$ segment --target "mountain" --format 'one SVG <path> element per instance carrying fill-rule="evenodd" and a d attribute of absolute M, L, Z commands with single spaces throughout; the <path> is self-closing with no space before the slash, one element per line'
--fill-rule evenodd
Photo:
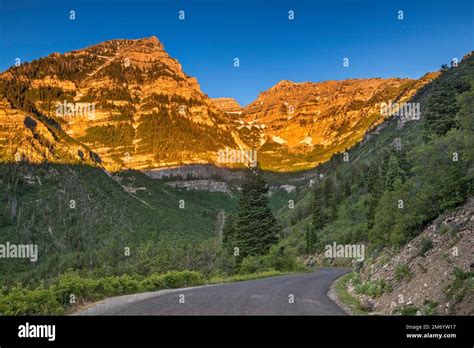
<path fill-rule="evenodd" d="M 236 202 L 229 194 L 178 190 L 160 181 L 151 179 L 139 172 L 130 170 L 110 177 L 103 170 L 86 165 L 56 164 L 47 163 L 37 164 L 20 162 L 13 164 L 0 164 L 0 245 L 11 244 L 34 244 L 38 246 L 38 260 L 35 264 L 28 260 L 0 259 L 0 284 L 14 284 L 18 281 L 32 284 L 41 279 L 49 279 L 70 269 L 103 272 L 110 274 L 133 272 L 164 272 L 169 270 L 188 269 L 194 267 L 191 263 L 199 259 L 206 240 L 216 237 L 216 222 L 218 211 L 231 209 Z M 130 256 L 124 255 L 124 248 L 130 248 Z"/>
<path fill-rule="evenodd" d="M 392 78 L 298 83 L 283 81 L 260 94 L 255 101 L 243 109 L 233 98 L 211 99 L 202 92 L 196 79 L 187 75 L 177 60 L 169 56 L 161 42 L 155 37 L 135 40 L 113 40 L 63 54 L 55 53 L 43 58 L 11 68 L 0 75 L 0 93 L 2 122 L 0 134 L 4 147 L 0 153 L 1 161 L 11 161 L 20 158 L 34 162 L 48 161 L 79 164 L 89 161 L 115 172 L 126 169 L 142 170 L 150 174 L 163 169 L 188 165 L 215 164 L 222 167 L 242 168 L 243 164 L 238 161 L 221 161 L 218 150 L 257 150 L 258 160 L 263 169 L 285 172 L 312 168 L 362 140 L 367 131 L 384 120 L 380 113 L 380 103 L 405 100 L 438 75 L 430 73 L 418 80 Z M 10 125 L 6 115 L 14 115 L 14 123 Z M 36 124 L 33 131 L 30 120 Z"/>
<path fill-rule="evenodd" d="M 0 75 L 3 93 L 16 107 L 33 109 L 55 121 L 67 135 L 89 147 L 98 154 L 104 167 L 110 170 L 125 168 L 139 169 L 164 167 L 189 163 L 213 163 L 216 159 L 216 149 L 236 146 L 228 120 L 201 91 L 197 81 L 184 73 L 179 63 L 168 55 L 156 37 L 137 40 L 113 40 L 62 55 L 56 53 L 44 58 L 12 68 Z"/>
<path fill-rule="evenodd" d="M 474 210 L 474 199 L 471 198 L 463 205 L 451 212 L 440 216 L 427 226 L 421 233 L 408 243 L 398 252 L 394 254 L 392 250 L 386 250 L 369 264 L 364 265 L 360 272 L 362 281 L 366 283 L 374 283 L 384 278 L 393 290 L 384 292 L 381 296 L 372 299 L 364 298 L 362 294 L 356 294 L 353 288 L 353 296 L 361 298 L 361 302 L 376 312 L 387 315 L 394 313 L 413 314 L 417 312 L 426 315 L 434 314 L 447 315 L 474 315 L 474 294 L 472 290 L 472 281 L 473 277 L 471 256 L 472 246 L 471 241 L 474 224 L 472 217 Z M 400 293 L 404 296 L 404 304 L 398 301 Z"/>
<path fill-rule="evenodd" d="M 319 83 L 282 81 L 259 95 L 257 99 L 245 108 L 237 121 L 241 124 L 239 128 L 241 138 L 250 146 L 255 146 L 259 149 L 258 155 L 264 169 L 282 171 L 295 171 L 312 168 L 318 164 L 329 160 L 334 153 L 342 152 L 362 140 L 367 131 L 383 122 L 385 117 L 381 115 L 381 104 L 392 102 L 403 103 L 412 97 L 417 90 L 437 77 L 438 73 L 430 73 L 418 80 L 395 78 L 383 79 L 379 78 L 363 79 L 354 79 L 339 81 L 328 81 Z"/>
<path fill-rule="evenodd" d="M 212 101 L 217 108 L 222 111 L 229 114 L 236 114 L 240 115 L 242 111 L 242 108 L 238 102 L 233 98 L 213 98 Z"/>

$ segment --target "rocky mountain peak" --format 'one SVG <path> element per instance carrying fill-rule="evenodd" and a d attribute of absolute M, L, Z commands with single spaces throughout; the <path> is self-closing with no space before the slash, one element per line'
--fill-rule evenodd
<path fill-rule="evenodd" d="M 153 35 L 148 38 L 142 39 L 145 40 L 146 40 L 152 43 L 161 45 L 161 43 L 156 36 Z"/>
<path fill-rule="evenodd" d="M 240 113 L 242 110 L 242 108 L 238 102 L 233 98 L 213 98 L 212 101 L 215 106 L 220 110 L 229 113 Z"/>
<path fill-rule="evenodd" d="M 289 80 L 282 80 L 280 81 L 272 87 L 271 86 L 270 90 L 275 90 L 277 89 L 290 87 L 295 85 L 298 84 L 294 82 Z"/>

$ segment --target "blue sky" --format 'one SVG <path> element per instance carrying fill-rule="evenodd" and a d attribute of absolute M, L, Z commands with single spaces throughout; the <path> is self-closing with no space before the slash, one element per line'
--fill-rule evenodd
<path fill-rule="evenodd" d="M 0 0 L 0 71 L 12 66 L 18 56 L 22 61 L 30 61 L 53 52 L 66 52 L 111 39 L 157 36 L 171 56 L 179 60 L 185 72 L 197 78 L 203 91 L 211 97 L 234 97 L 243 105 L 250 103 L 258 94 L 283 79 L 297 82 L 370 77 L 419 77 L 429 71 L 437 70 L 442 63 L 447 63 L 454 57 L 460 58 L 474 47 L 473 0 L 444 1 L 432 0 L 331 0 L 276 0 L 270 1 L 252 0 L 184 0 L 50 1 Z M 185 10 L 185 21 L 178 19 L 178 10 Z M 232 62 L 235 57 L 240 58 L 240 68 L 235 68 Z M 76 20 L 69 20 L 69 10 L 76 11 Z M 290 22 L 287 14 L 292 9 L 296 18 Z M 343 67 L 343 57 L 349 57 L 349 67 Z M 398 20 L 397 13 L 401 9 L 404 13 L 404 20 Z"/>

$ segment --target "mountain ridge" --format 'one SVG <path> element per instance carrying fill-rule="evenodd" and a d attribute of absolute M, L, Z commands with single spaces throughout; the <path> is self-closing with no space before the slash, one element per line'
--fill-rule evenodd
<path fill-rule="evenodd" d="M 210 164 L 230 168 L 244 168 L 246 163 L 219 162 L 218 150 L 247 151 L 253 149 L 258 152 L 258 160 L 263 169 L 280 172 L 297 171 L 312 168 L 363 139 L 368 130 L 383 121 L 377 102 L 387 102 L 391 99 L 405 101 L 421 87 L 436 77 L 435 73 L 416 80 L 394 78 L 353 79 L 312 83 L 283 80 L 261 93 L 255 101 L 243 108 L 234 100 L 227 98 L 212 99 L 202 92 L 197 79 L 186 74 L 177 59 L 170 57 L 156 36 L 140 39 L 114 39 L 62 54 L 53 53 L 43 58 L 10 69 L 0 74 L 0 94 L 17 110 L 35 111 L 51 119 L 70 137 L 95 153 L 102 166 L 110 171 L 135 169 L 144 171 L 193 164 Z M 4 160 L 11 159 L 13 149 L 22 150 L 22 145 L 14 142 L 6 143 L 9 156 L 1 155 Z M 93 105 L 92 116 L 75 113 L 83 104 Z M 8 139 L 8 131 L 4 130 L 3 138 Z M 34 161 L 41 161 L 38 154 Z M 70 115 L 70 103 L 74 112 Z"/>

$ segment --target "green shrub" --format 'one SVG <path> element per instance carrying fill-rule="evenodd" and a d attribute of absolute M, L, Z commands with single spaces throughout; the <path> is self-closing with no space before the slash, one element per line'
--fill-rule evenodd
<path fill-rule="evenodd" d="M 153 291 L 163 289 L 165 288 L 164 282 L 163 275 L 156 274 L 145 278 L 141 283 L 141 288 L 145 291 Z"/>
<path fill-rule="evenodd" d="M 371 297 L 377 297 L 381 295 L 386 292 L 390 292 L 391 290 L 391 286 L 383 279 L 379 279 L 379 280 L 360 283 L 355 285 L 355 292 L 359 294 L 363 294 L 367 295 Z"/>
<path fill-rule="evenodd" d="M 362 306 L 360 301 L 358 297 L 354 296 L 348 292 L 348 283 L 351 282 L 354 284 L 354 280 L 359 278 L 356 272 L 350 273 L 343 276 L 336 281 L 335 286 L 335 290 L 339 299 L 347 306 L 356 314 L 367 314 L 367 310 Z"/>
<path fill-rule="evenodd" d="M 286 272 L 301 270 L 302 266 L 297 263 L 296 258 L 296 251 L 292 248 L 279 245 L 273 245 L 270 249 L 268 254 L 259 256 L 248 256 L 243 259 L 241 263 L 239 272 L 240 274 L 259 273 L 275 270 L 277 271 Z"/>
<path fill-rule="evenodd" d="M 396 309 L 393 313 L 398 314 L 404 316 L 413 316 L 417 314 L 418 310 L 418 308 L 412 305 L 408 305 Z"/>
<path fill-rule="evenodd" d="M 455 268 L 454 273 L 454 278 L 453 282 L 449 285 L 445 291 L 446 298 L 454 303 L 460 302 L 466 294 L 472 292 L 474 288 L 474 272 L 465 272 L 458 268 Z"/>
<path fill-rule="evenodd" d="M 154 291 L 162 289 L 171 288 L 176 288 L 194 286 L 202 285 L 206 283 L 206 279 L 201 273 L 192 271 L 182 271 L 180 272 L 174 271 L 163 274 L 157 274 L 147 277 L 141 282 L 140 286 L 143 290 L 148 291 Z"/>
<path fill-rule="evenodd" d="M 64 309 L 59 302 L 53 292 L 49 289 L 43 288 L 41 287 L 34 290 L 25 289 L 20 286 L 16 286 L 8 290 L 3 289 L 0 298 L 0 315 L 58 315 L 64 313 Z"/>
<path fill-rule="evenodd" d="M 141 285 L 141 280 L 131 276 L 127 275 L 123 275 L 118 277 L 108 277 L 103 279 L 108 285 L 108 295 L 118 295 L 135 293 L 143 291 Z"/>
<path fill-rule="evenodd" d="M 69 272 L 64 274 L 59 277 L 57 283 L 52 286 L 52 290 L 55 294 L 58 301 L 64 306 L 68 306 L 70 303 L 70 296 L 74 295 L 76 299 L 90 299 L 94 296 L 91 293 L 89 284 L 90 280 L 82 278 L 76 273 L 72 272 Z"/>
<path fill-rule="evenodd" d="M 405 279 L 410 279 L 411 277 L 411 273 L 410 269 L 406 263 L 401 263 L 396 267 L 395 272 L 395 276 L 397 280 L 397 281 L 401 281 Z"/>
<path fill-rule="evenodd" d="M 268 265 L 264 256 L 247 256 L 242 260 L 239 273 L 242 274 L 257 273 L 264 272 L 270 270 L 269 265 Z"/>
<path fill-rule="evenodd" d="M 8 289 L 4 287 L 0 293 L 0 315 L 41 315 L 64 314 L 69 307 L 75 304 L 86 301 L 95 301 L 108 297 L 148 291 L 154 291 L 169 288 L 175 288 L 201 285 L 206 283 L 206 279 L 201 273 L 192 271 L 174 271 L 163 274 L 156 274 L 145 278 L 126 275 L 97 278 L 83 278 L 76 272 L 68 272 L 57 278 L 49 288 L 40 287 L 36 289 L 28 289 L 19 285 Z M 71 302 L 72 297 L 76 300 Z"/>
<path fill-rule="evenodd" d="M 420 255 L 422 255 L 427 254 L 425 253 L 433 248 L 433 244 L 432 240 L 428 238 L 424 238 L 420 243 L 419 247 L 420 251 Z"/>
<path fill-rule="evenodd" d="M 429 300 L 425 300 L 424 302 L 424 306 L 422 309 L 422 314 L 425 315 L 431 315 L 435 314 L 435 310 L 438 305 L 439 304 L 435 301 Z"/>

